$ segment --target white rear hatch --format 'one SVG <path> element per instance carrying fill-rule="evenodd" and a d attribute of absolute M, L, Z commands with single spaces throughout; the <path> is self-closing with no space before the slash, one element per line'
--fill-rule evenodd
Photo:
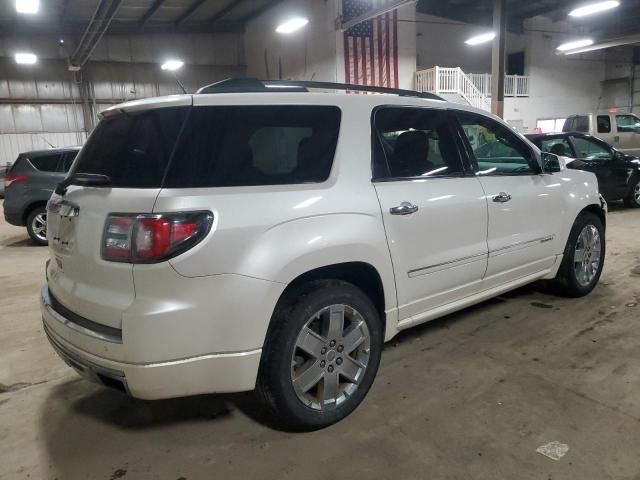
<path fill-rule="evenodd" d="M 48 231 L 51 259 L 47 273 L 50 292 L 59 303 L 74 313 L 94 322 L 120 329 L 123 313 L 131 304 L 135 297 L 132 263 L 107 261 L 102 258 L 103 235 L 107 216 L 113 213 L 128 213 L 143 214 L 152 212 L 170 156 L 192 100 L 190 96 L 178 96 L 164 99 L 155 99 L 151 105 L 148 101 L 134 102 L 108 111 L 79 154 L 69 174 L 92 174 L 108 176 L 110 181 L 107 185 L 87 186 L 69 185 L 64 195 L 53 194 L 49 204 Z"/>

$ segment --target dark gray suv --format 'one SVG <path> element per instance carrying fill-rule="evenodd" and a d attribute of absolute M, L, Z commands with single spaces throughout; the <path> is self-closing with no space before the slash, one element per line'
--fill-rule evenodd
<path fill-rule="evenodd" d="M 21 153 L 7 173 L 4 182 L 5 189 L 4 216 L 7 222 L 19 226 L 26 226 L 29 235 L 34 243 L 38 245 L 47 245 L 46 228 L 46 204 L 58 183 L 63 180 L 78 152 L 81 147 L 68 147 Z"/>

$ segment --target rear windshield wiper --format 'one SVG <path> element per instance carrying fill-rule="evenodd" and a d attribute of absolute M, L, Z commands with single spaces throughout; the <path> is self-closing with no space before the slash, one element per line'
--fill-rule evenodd
<path fill-rule="evenodd" d="M 59 195 L 64 195 L 70 185 L 87 186 L 105 186 L 111 183 L 110 177 L 106 175 L 83 173 L 75 173 L 70 175 L 56 186 L 55 193 Z"/>

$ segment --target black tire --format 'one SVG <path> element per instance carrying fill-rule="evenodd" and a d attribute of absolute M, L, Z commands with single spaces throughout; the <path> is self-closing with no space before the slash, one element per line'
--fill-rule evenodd
<path fill-rule="evenodd" d="M 46 238 L 46 206 L 40 206 L 32 210 L 28 215 L 26 225 L 28 233 L 33 243 L 40 246 L 44 246 L 48 245 Z M 42 232 L 38 231 L 36 223 L 38 218 L 42 218 L 44 215 L 45 223 L 44 238 Z"/>
<path fill-rule="evenodd" d="M 551 283 L 554 292 L 560 295 L 570 297 L 581 297 L 590 293 L 596 286 L 601 276 L 604 265 L 606 249 L 605 230 L 601 219 L 593 213 L 589 212 L 582 212 L 575 221 L 570 233 L 565 249 L 562 263 L 556 277 Z M 574 261 L 576 253 L 576 246 L 582 231 L 589 226 L 594 226 L 598 233 L 600 238 L 599 264 L 594 276 L 588 283 L 579 280 Z"/>
<path fill-rule="evenodd" d="M 640 208 L 640 177 L 637 177 L 633 183 L 630 188 L 626 198 L 624 200 L 625 206 L 632 208 Z"/>
<path fill-rule="evenodd" d="M 263 351 L 256 389 L 257 398 L 272 426 L 291 431 L 310 431 L 326 427 L 339 421 L 349 415 L 362 401 L 372 385 L 378 369 L 383 345 L 383 330 L 378 312 L 369 297 L 352 283 L 336 280 L 318 280 L 308 282 L 293 290 L 280 302 L 273 316 Z M 293 377 L 296 366 L 292 366 L 294 352 L 298 352 L 296 342 L 301 331 L 313 316 L 330 305 L 344 305 L 360 314 L 358 322 L 363 319 L 368 329 L 369 339 L 366 367 L 355 390 L 344 396 L 340 404 L 323 405 L 321 409 L 305 404 L 295 391 Z M 314 356 L 307 360 L 316 368 L 321 365 L 320 358 Z M 344 356 L 347 352 L 335 353 L 339 345 L 330 348 L 335 354 Z M 349 360 L 340 358 L 340 365 Z M 339 385 L 357 385 L 343 382 Z M 325 389 L 324 379 L 320 381 Z"/>

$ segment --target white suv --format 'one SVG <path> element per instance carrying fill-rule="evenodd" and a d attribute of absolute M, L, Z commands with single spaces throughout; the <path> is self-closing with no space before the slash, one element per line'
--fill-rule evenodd
<path fill-rule="evenodd" d="M 551 279 L 561 294 L 579 296 L 589 293 L 597 283 L 604 263 L 606 208 L 592 173 L 563 169 L 557 157 L 543 153 L 495 116 L 413 92 L 370 89 L 385 95 L 308 92 L 313 87 L 339 89 L 338 85 L 230 80 L 201 89 L 199 93 L 131 102 L 108 109 L 48 204 L 50 259 L 41 299 L 46 335 L 64 360 L 86 377 L 147 400 L 207 393 L 255 390 L 277 422 L 294 429 L 317 429 L 344 418 L 362 401 L 376 376 L 383 345 L 400 331 L 540 279 Z"/>

